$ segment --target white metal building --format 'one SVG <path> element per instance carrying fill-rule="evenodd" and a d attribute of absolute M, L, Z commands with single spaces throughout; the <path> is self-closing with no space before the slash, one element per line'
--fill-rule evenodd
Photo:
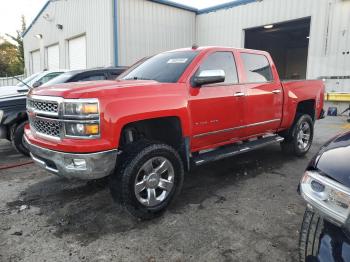
<path fill-rule="evenodd" d="M 201 45 L 223 45 L 267 50 L 271 53 L 283 78 L 290 79 L 307 78 L 311 79 L 320 78 L 325 79 L 328 92 L 350 92 L 350 0 L 238 0 L 212 8 L 198 10 L 163 0 L 51 0 L 45 5 L 24 35 L 25 58 L 27 71 L 31 73 L 45 69 L 65 68 L 72 69 L 119 65 L 129 65 L 146 56 L 166 50 L 190 46 L 194 43 Z"/>

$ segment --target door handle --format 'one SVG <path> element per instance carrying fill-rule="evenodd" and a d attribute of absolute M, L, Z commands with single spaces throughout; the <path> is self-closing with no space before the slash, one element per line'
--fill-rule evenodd
<path fill-rule="evenodd" d="M 234 92 L 234 97 L 242 97 L 246 95 L 242 92 L 236 92 L 235 94 Z"/>
<path fill-rule="evenodd" d="M 281 90 L 279 89 L 274 90 L 272 92 L 273 94 L 277 94 L 281 93 Z"/>

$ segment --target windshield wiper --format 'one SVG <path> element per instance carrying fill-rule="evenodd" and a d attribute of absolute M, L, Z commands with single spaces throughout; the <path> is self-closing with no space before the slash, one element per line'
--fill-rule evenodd
<path fill-rule="evenodd" d="M 12 77 L 14 78 L 26 86 L 30 89 L 31 89 L 31 85 L 30 87 L 28 84 L 24 82 L 20 79 L 15 76 Z"/>

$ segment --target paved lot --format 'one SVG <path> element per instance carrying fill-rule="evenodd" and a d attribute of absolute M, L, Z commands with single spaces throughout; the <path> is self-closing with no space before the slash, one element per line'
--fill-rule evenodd
<path fill-rule="evenodd" d="M 30 164 L 14 168 L 0 170 L 0 261 L 241 261 L 296 261 L 299 229 L 305 205 L 296 192 L 297 185 L 307 163 L 312 156 L 325 141 L 349 127 L 344 118 L 328 118 L 317 123 L 314 144 L 310 153 L 304 158 L 298 158 L 282 155 L 278 145 L 269 146 L 261 150 L 201 167 L 188 174 L 182 194 L 163 217 L 149 222 L 138 221 L 124 213 L 118 205 L 113 203 L 105 182 L 75 182 L 63 180 L 47 173 Z M 8 142 L 0 141 L 0 168 L 8 164 L 23 163 L 29 160 L 20 156 L 13 151 Z"/>

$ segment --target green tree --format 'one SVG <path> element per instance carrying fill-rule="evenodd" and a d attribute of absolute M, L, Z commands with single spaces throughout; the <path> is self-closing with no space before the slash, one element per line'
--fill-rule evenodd
<path fill-rule="evenodd" d="M 23 74 L 23 65 L 20 59 L 19 58 L 18 51 L 18 47 L 15 45 L 5 40 L 4 39 L 0 45 L 0 77 L 3 77 L 16 75 Z"/>
<path fill-rule="evenodd" d="M 9 35 L 11 34 L 5 34 L 10 38 L 16 43 L 17 49 L 17 56 L 22 68 L 22 72 L 19 73 L 22 74 L 24 69 L 24 55 L 23 38 L 23 34 L 26 30 L 26 24 L 24 15 L 22 15 L 21 18 L 21 29 L 16 31 L 17 35 L 15 36 Z"/>

